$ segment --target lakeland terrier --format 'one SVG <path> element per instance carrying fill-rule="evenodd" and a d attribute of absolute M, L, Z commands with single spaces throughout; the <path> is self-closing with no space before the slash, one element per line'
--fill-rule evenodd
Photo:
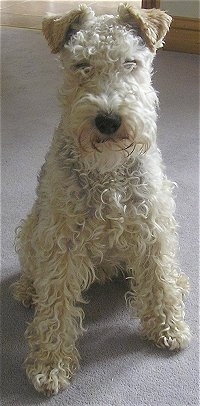
<path fill-rule="evenodd" d="M 164 175 L 161 154 L 156 144 L 157 95 L 151 84 L 152 64 L 157 48 L 161 48 L 172 18 L 158 9 L 144 10 L 135 8 L 127 4 L 120 4 L 117 16 L 107 15 L 96 17 L 91 9 L 83 5 L 64 15 L 46 17 L 43 22 L 43 32 L 53 54 L 59 53 L 64 75 L 64 82 L 59 94 L 62 105 L 62 116 L 40 174 L 37 191 L 37 198 L 30 214 L 18 229 L 16 243 L 21 265 L 21 278 L 13 286 L 15 298 L 26 306 L 35 305 L 35 317 L 26 332 L 30 350 L 25 362 L 27 375 L 37 390 L 48 395 L 55 394 L 61 389 L 66 388 L 79 365 L 79 354 L 76 348 L 76 341 L 83 330 L 82 323 L 84 314 L 80 304 L 84 302 L 83 293 L 94 281 L 105 282 L 122 272 L 130 282 L 127 300 L 131 308 L 135 308 L 140 319 L 142 333 L 159 347 L 177 350 L 187 347 L 190 337 L 189 329 L 184 320 L 184 309 L 183 296 L 188 290 L 188 279 L 180 272 L 176 257 L 177 245 L 177 224 L 174 218 L 175 205 L 172 195 L 173 184 Z"/>

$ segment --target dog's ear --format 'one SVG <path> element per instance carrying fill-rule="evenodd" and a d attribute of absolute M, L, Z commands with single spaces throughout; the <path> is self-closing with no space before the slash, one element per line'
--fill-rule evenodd
<path fill-rule="evenodd" d="M 72 35 L 79 30 L 84 23 L 94 16 L 94 12 L 90 8 L 85 5 L 80 5 L 78 9 L 69 12 L 64 15 L 55 15 L 48 17 L 44 18 L 42 22 L 42 30 L 45 37 L 52 51 L 52 53 L 56 53 L 60 52 L 63 47 L 65 43 L 67 43 Z"/>
<path fill-rule="evenodd" d="M 135 8 L 127 3 L 119 5 L 118 9 L 119 17 L 119 21 L 124 24 L 127 24 L 138 31 L 138 33 L 143 39 L 151 51 L 155 52 L 159 48 L 163 46 L 163 40 L 166 34 L 169 29 L 172 19 L 167 13 L 158 9 L 140 9 Z"/>

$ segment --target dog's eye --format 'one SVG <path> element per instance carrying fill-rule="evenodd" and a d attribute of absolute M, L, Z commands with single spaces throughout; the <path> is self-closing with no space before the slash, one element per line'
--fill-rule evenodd
<path fill-rule="evenodd" d="M 126 60 L 123 65 L 125 69 L 126 69 L 130 71 L 131 71 L 137 67 L 137 61 L 135 60 Z"/>
<path fill-rule="evenodd" d="M 74 65 L 74 69 L 75 71 L 79 71 L 85 73 L 85 74 L 90 73 L 91 69 L 91 65 L 90 67 L 89 63 L 84 63 L 85 62 L 81 63 L 78 63 Z"/>

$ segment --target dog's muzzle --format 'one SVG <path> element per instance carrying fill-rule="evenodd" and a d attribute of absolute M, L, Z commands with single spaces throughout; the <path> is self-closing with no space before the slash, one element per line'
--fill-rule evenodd
<path fill-rule="evenodd" d="M 101 113 L 97 115 L 95 119 L 95 124 L 98 130 L 103 134 L 110 136 L 114 134 L 119 128 L 121 125 L 121 117 L 118 115 L 114 113 Z"/>

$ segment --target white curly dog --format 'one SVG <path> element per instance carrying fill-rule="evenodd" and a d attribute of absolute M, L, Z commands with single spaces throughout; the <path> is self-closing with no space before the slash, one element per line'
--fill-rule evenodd
<path fill-rule="evenodd" d="M 79 365 L 79 354 L 75 345 L 80 334 L 83 330 L 82 323 L 84 314 L 80 304 L 84 302 L 83 293 L 94 281 L 104 282 L 122 272 L 130 281 L 128 303 L 137 310 L 137 314 L 141 321 L 142 332 L 158 346 L 178 350 L 186 347 L 190 338 L 189 328 L 184 321 L 184 309 L 183 296 L 189 288 L 187 278 L 181 273 L 176 259 L 177 243 L 177 225 L 173 216 L 175 207 L 172 195 L 173 184 L 168 180 L 163 172 L 162 158 L 156 144 L 157 95 L 151 84 L 152 62 L 157 49 L 162 46 L 164 37 L 170 27 L 171 17 L 164 12 L 156 9 L 147 10 L 137 9 L 127 4 L 120 4 L 117 16 L 107 15 L 96 17 L 91 9 L 83 5 L 62 16 L 46 17 L 43 22 L 43 32 L 53 53 L 60 53 L 64 76 L 64 83 L 59 95 L 63 109 L 60 124 L 56 131 L 39 178 L 36 201 L 31 212 L 17 231 L 17 244 L 22 272 L 20 280 L 14 283 L 14 296 L 26 306 L 35 305 L 35 318 L 25 331 L 30 350 L 25 363 L 27 374 L 37 390 L 49 395 L 58 393 L 59 389 L 66 388 Z"/>

